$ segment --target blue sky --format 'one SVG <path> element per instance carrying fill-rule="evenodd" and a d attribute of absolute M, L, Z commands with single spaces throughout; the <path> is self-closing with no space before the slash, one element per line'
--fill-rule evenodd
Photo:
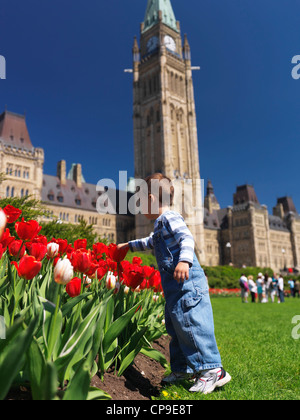
<path fill-rule="evenodd" d="M 44 172 L 55 175 L 57 160 L 66 159 L 69 169 L 74 162 L 82 163 L 86 181 L 95 183 L 102 178 L 118 179 L 118 170 L 127 170 L 130 176 L 134 174 L 132 112 L 132 77 L 122 71 L 132 65 L 131 51 L 134 35 L 139 35 L 139 28 L 146 9 L 147 0 L 0 0 L 0 55 L 5 56 L 7 63 L 7 80 L 0 80 L 0 113 L 7 104 L 9 110 L 20 113 L 25 111 L 32 141 L 35 146 L 44 148 L 46 156 Z M 212 179 L 217 197 L 223 207 L 232 204 L 232 196 L 237 185 L 248 183 L 254 184 L 260 203 L 267 204 L 271 212 L 278 196 L 291 195 L 300 213 L 299 174 L 300 138 L 300 81 L 292 78 L 292 57 L 300 54 L 300 0 L 172 0 L 176 18 L 181 21 L 182 34 L 187 33 L 192 51 L 193 65 L 201 65 L 201 71 L 193 73 L 197 113 L 201 175 L 205 180 Z"/>

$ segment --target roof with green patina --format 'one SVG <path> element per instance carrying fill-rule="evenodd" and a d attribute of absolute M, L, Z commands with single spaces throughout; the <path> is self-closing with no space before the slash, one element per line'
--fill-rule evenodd
<path fill-rule="evenodd" d="M 159 11 L 163 12 L 162 13 L 162 22 L 177 32 L 178 32 L 177 24 L 175 16 L 172 5 L 170 0 L 148 0 L 147 8 L 144 21 L 144 27 L 143 32 L 145 32 L 151 28 L 159 22 Z"/>

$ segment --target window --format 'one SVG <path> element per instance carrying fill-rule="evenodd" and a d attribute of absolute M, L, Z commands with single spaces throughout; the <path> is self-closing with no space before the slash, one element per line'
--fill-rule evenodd
<path fill-rule="evenodd" d="M 24 189 L 21 189 L 21 198 L 25 197 L 24 196 Z"/>
<path fill-rule="evenodd" d="M 9 185 L 6 189 L 6 197 L 9 197 L 10 193 L 10 189 Z"/>
<path fill-rule="evenodd" d="M 81 199 L 80 198 L 76 198 L 75 201 L 76 205 L 81 205 Z"/>
<path fill-rule="evenodd" d="M 12 187 L 11 192 L 11 197 L 13 198 L 15 193 L 15 189 L 16 188 Z"/>
<path fill-rule="evenodd" d="M 57 196 L 57 200 L 59 203 L 63 203 L 64 202 L 64 198 L 62 194 L 60 194 Z"/>

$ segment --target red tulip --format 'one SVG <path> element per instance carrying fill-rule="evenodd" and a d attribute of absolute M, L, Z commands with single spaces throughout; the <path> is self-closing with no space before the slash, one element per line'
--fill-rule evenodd
<path fill-rule="evenodd" d="M 155 271 L 156 270 L 152 267 L 146 266 L 144 266 L 143 269 L 145 277 L 147 277 L 149 279 Z"/>
<path fill-rule="evenodd" d="M 98 264 L 97 262 L 93 261 L 92 261 L 89 269 L 86 273 L 87 276 L 93 278 L 94 274 L 95 276 L 96 270 L 97 270 L 99 265 Z"/>
<path fill-rule="evenodd" d="M 108 247 L 108 256 L 114 261 L 118 263 L 119 263 L 124 260 L 129 250 L 130 249 L 126 247 L 122 248 L 117 248 L 119 247 L 115 244 L 110 244 Z"/>
<path fill-rule="evenodd" d="M 5 249 L 1 243 L 0 244 L 0 260 L 1 260 L 3 255 L 6 250 L 6 247 Z"/>
<path fill-rule="evenodd" d="M 141 285 L 144 280 L 144 276 L 142 267 L 134 265 L 132 265 L 130 269 L 123 272 L 123 276 L 126 287 L 127 286 L 134 290 Z"/>
<path fill-rule="evenodd" d="M 22 213 L 22 211 L 21 210 L 14 207 L 10 205 L 7 205 L 3 210 L 6 215 L 7 219 L 7 223 L 13 223 L 19 218 Z"/>
<path fill-rule="evenodd" d="M 151 276 L 148 283 L 150 288 L 153 288 L 155 292 L 160 292 L 162 291 L 161 278 L 160 272 L 156 270 L 155 269 Z"/>
<path fill-rule="evenodd" d="M 15 240 L 15 237 L 10 236 L 10 232 L 8 228 L 7 228 L 5 232 L 3 234 L 1 238 L 0 242 L 3 246 L 5 248 L 12 242 Z"/>
<path fill-rule="evenodd" d="M 16 257 L 22 258 L 24 256 L 25 252 L 25 245 L 23 245 L 23 241 L 21 240 L 14 240 L 14 241 L 10 243 L 8 247 L 9 253 L 11 256 Z"/>
<path fill-rule="evenodd" d="M 16 268 L 18 272 L 19 276 L 27 280 L 32 280 L 40 271 L 42 267 L 42 263 L 38 261 L 32 256 L 24 255 L 20 261 L 18 266 L 16 262 L 12 262 L 12 263 Z"/>
<path fill-rule="evenodd" d="M 82 249 L 86 249 L 87 247 L 87 239 L 79 239 L 74 242 L 74 248 L 75 250 Z"/>
<path fill-rule="evenodd" d="M 47 237 L 43 235 L 37 235 L 37 236 L 33 238 L 32 243 L 39 243 L 44 245 L 47 246 L 48 242 Z"/>
<path fill-rule="evenodd" d="M 37 236 L 42 228 L 37 221 L 33 220 L 26 222 L 25 223 L 24 218 L 22 218 L 22 221 L 15 224 L 15 228 L 18 235 L 20 239 L 27 241 L 30 241 Z"/>
<path fill-rule="evenodd" d="M 109 258 L 107 258 L 106 260 L 107 266 L 108 264 L 109 271 L 113 272 L 117 272 L 118 267 L 118 263 Z M 121 265 L 120 263 L 120 267 L 121 269 Z"/>
<path fill-rule="evenodd" d="M 97 278 L 99 281 L 107 274 L 108 270 L 108 266 L 106 262 L 107 261 L 100 261 L 99 264 L 98 268 L 96 272 L 97 274 Z"/>
<path fill-rule="evenodd" d="M 68 245 L 68 241 L 63 239 L 57 239 L 53 238 L 51 241 L 51 243 L 55 243 L 59 245 L 59 251 L 60 255 L 62 255 L 67 251 Z"/>
<path fill-rule="evenodd" d="M 99 242 L 100 243 L 93 244 L 93 252 L 94 256 L 97 260 L 102 259 L 103 255 L 103 254 L 107 254 L 108 246 L 104 244 Z"/>
<path fill-rule="evenodd" d="M 81 293 L 81 279 L 77 277 L 75 277 L 68 283 L 66 287 L 66 291 L 70 297 L 74 298 L 75 297 L 79 296 Z"/>
<path fill-rule="evenodd" d="M 30 255 L 34 256 L 37 261 L 42 261 L 44 258 L 47 252 L 47 246 L 46 246 L 41 243 L 31 243 L 29 247 L 28 247 L 30 254 Z"/>
<path fill-rule="evenodd" d="M 87 252 L 82 252 L 84 251 L 77 249 L 79 250 L 74 251 L 71 256 L 71 259 L 70 259 L 75 271 L 86 274 L 90 269 L 92 264 L 91 254 Z"/>
<path fill-rule="evenodd" d="M 140 266 L 142 263 L 142 259 L 139 257 L 134 257 L 132 261 L 132 264 Z"/>

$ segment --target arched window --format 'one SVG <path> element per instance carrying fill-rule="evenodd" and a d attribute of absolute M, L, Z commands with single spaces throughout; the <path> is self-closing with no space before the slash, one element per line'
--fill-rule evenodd
<path fill-rule="evenodd" d="M 13 187 L 12 186 L 11 193 L 11 197 L 14 197 L 15 192 L 15 188 Z"/>
<path fill-rule="evenodd" d="M 10 189 L 9 185 L 6 189 L 6 197 L 9 197 L 10 193 Z"/>

